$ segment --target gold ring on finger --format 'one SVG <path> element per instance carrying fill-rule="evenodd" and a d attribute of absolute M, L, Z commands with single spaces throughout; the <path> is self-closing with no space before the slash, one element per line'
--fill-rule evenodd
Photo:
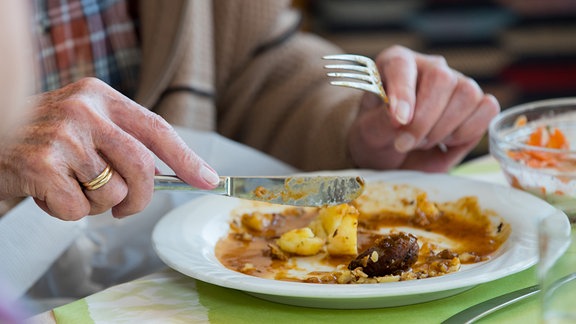
<path fill-rule="evenodd" d="M 111 168 L 109 164 L 107 164 L 106 168 L 95 178 L 92 180 L 87 182 L 83 182 L 82 185 L 86 190 L 91 191 L 96 190 L 108 183 L 111 178 L 113 174 L 112 168 Z"/>

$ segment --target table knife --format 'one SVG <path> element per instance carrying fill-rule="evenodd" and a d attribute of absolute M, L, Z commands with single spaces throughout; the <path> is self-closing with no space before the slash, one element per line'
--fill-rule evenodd
<path fill-rule="evenodd" d="M 203 190 L 190 186 L 176 176 L 168 175 L 155 175 L 155 190 L 171 190 L 186 191 L 221 195 L 278 204 L 300 206 L 330 206 L 350 202 L 359 196 L 364 188 L 364 178 L 357 176 L 302 176 L 280 177 L 234 177 L 226 176 L 220 177 L 219 185 L 211 190 Z"/>

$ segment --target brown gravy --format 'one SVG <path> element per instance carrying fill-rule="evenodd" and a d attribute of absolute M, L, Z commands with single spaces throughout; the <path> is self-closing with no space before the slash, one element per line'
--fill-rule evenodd
<path fill-rule="evenodd" d="M 459 264 L 474 263 L 487 260 L 502 244 L 508 236 L 509 229 L 507 223 L 493 224 L 489 219 L 490 213 L 472 219 L 464 217 L 452 208 L 443 209 L 438 217 L 427 217 L 419 214 L 409 215 L 386 211 L 370 214 L 361 214 L 359 218 L 358 231 L 358 253 L 372 246 L 377 236 L 390 231 L 404 231 L 411 232 L 418 237 L 419 244 L 429 247 L 422 250 L 417 263 L 412 267 L 411 271 L 419 274 L 412 277 L 403 277 L 398 280 L 416 279 L 445 274 L 446 273 L 420 274 L 430 268 L 434 255 L 430 254 L 430 249 L 438 253 L 447 249 L 438 245 L 436 241 L 428 236 L 439 237 L 444 241 L 449 242 L 448 252 L 459 256 Z M 328 267 L 336 271 L 349 263 L 356 256 L 330 256 L 324 253 L 313 257 L 291 257 L 286 260 L 281 260 L 271 257 L 270 247 L 281 234 L 290 230 L 307 226 L 318 214 L 318 209 L 288 208 L 281 212 L 273 213 L 271 225 L 262 231 L 255 231 L 243 226 L 238 217 L 231 221 L 229 234 L 218 241 L 215 250 L 216 256 L 224 266 L 232 270 L 259 277 L 280 280 L 304 282 L 335 283 L 335 277 L 325 270 L 309 271 L 310 276 L 314 279 L 297 277 L 290 274 L 290 270 L 298 269 L 298 261 L 307 259 L 324 268 Z M 458 207 L 465 209 L 470 207 L 465 204 L 476 203 L 476 199 L 471 199 Z M 412 204 L 413 200 L 405 203 Z"/>

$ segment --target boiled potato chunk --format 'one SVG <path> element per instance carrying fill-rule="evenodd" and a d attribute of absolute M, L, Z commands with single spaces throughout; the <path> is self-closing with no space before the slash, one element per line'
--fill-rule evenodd
<path fill-rule="evenodd" d="M 421 212 L 430 217 L 436 217 L 440 215 L 440 211 L 434 202 L 431 201 L 427 199 L 427 197 L 426 193 L 422 193 L 417 195 L 416 200 L 417 212 Z"/>
<path fill-rule="evenodd" d="M 359 212 L 354 206 L 346 204 L 326 207 L 321 209 L 317 218 L 310 223 L 310 227 L 316 236 L 326 240 L 326 251 L 331 255 L 357 255 L 357 229 Z"/>
<path fill-rule="evenodd" d="M 271 213 L 253 212 L 255 213 L 243 214 L 241 220 L 242 224 L 248 228 L 257 231 L 263 231 L 267 229 L 272 223 L 275 216 Z"/>
<path fill-rule="evenodd" d="M 309 227 L 294 229 L 283 234 L 281 236 L 276 242 L 279 248 L 284 251 L 290 253 L 303 256 L 309 256 L 317 254 L 322 250 L 325 240 L 314 235 L 313 231 Z"/>

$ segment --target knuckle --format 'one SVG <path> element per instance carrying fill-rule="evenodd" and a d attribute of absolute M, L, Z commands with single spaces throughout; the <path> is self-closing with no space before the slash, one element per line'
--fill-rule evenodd
<path fill-rule="evenodd" d="M 75 86 L 81 89 L 91 89 L 95 87 L 100 87 L 106 84 L 101 80 L 95 77 L 83 77 L 74 83 Z"/>
<path fill-rule="evenodd" d="M 87 106 L 87 103 L 81 95 L 76 94 L 62 100 L 58 106 L 60 111 L 61 111 L 65 114 L 63 118 L 69 117 L 72 115 L 77 115 L 78 112 L 84 110 L 83 108 Z"/>
<path fill-rule="evenodd" d="M 81 97 L 88 95 L 93 94 L 95 89 L 99 91 L 107 84 L 95 77 L 85 77 L 76 81 L 65 86 L 60 89 L 55 91 L 54 96 L 55 99 L 63 100 L 67 98 Z"/>
<path fill-rule="evenodd" d="M 90 126 L 96 123 L 99 125 L 104 123 L 98 122 L 103 118 L 98 115 L 95 102 L 88 96 L 82 93 L 75 93 L 61 100 L 55 109 L 59 110 L 59 115 L 55 121 L 57 123 L 57 127 L 67 128 L 69 130 L 78 128 L 77 124 L 86 125 L 89 130 Z"/>
<path fill-rule="evenodd" d="M 59 150 L 53 145 L 45 147 L 40 147 L 36 148 L 34 153 L 24 159 L 19 161 L 19 167 L 28 179 L 45 179 L 48 177 L 53 177 L 57 174 L 59 169 L 62 164 L 62 159 Z"/>
<path fill-rule="evenodd" d="M 489 117 L 495 117 L 501 110 L 500 104 L 499 103 L 497 99 L 492 95 L 485 95 L 484 97 L 482 106 L 485 111 L 491 116 Z"/>
<path fill-rule="evenodd" d="M 130 158 L 130 166 L 132 174 L 146 175 L 144 176 L 153 175 L 156 169 L 155 166 L 155 158 L 151 151 L 150 151 L 143 146 L 134 151 L 134 156 Z"/>
<path fill-rule="evenodd" d="M 51 215 L 66 221 L 73 221 L 78 220 L 87 215 L 90 209 L 90 206 L 88 201 L 80 190 L 80 186 L 71 186 L 71 183 L 61 177 L 54 178 L 51 178 L 40 185 L 39 190 L 34 196 L 45 202 L 51 212 Z M 59 188 L 60 190 L 56 191 L 52 189 Z M 69 203 L 73 200 L 73 204 Z"/>
<path fill-rule="evenodd" d="M 88 215 L 96 215 L 101 214 L 109 210 L 112 206 L 106 203 L 102 202 L 96 202 L 93 200 L 91 200 L 90 203 L 90 209 Z"/>
<path fill-rule="evenodd" d="M 384 52 L 390 55 L 396 56 L 397 55 L 404 55 L 409 53 L 412 51 L 407 48 L 401 45 L 393 45 L 391 46 Z"/>
<path fill-rule="evenodd" d="M 163 133 L 163 134 L 167 133 L 171 133 L 174 131 L 172 126 L 163 118 L 159 115 L 148 111 L 146 111 L 146 121 L 155 132 Z"/>
<path fill-rule="evenodd" d="M 404 65 L 410 61 L 413 57 L 413 52 L 409 49 L 403 46 L 399 45 L 393 45 L 385 50 L 377 56 L 376 61 L 378 65 L 383 65 L 388 66 L 396 64 L 400 64 Z"/>
<path fill-rule="evenodd" d="M 148 203 L 148 201 L 136 201 L 138 202 L 134 202 L 129 208 L 124 209 L 124 212 L 126 216 L 135 214 L 144 210 Z"/>
<path fill-rule="evenodd" d="M 127 216 L 135 214 L 144 210 L 152 198 L 153 192 L 153 188 L 149 188 L 144 191 L 139 191 L 137 197 L 133 195 L 120 203 L 113 207 L 112 211 L 115 217 L 120 217 Z"/>
<path fill-rule="evenodd" d="M 396 55 L 390 55 L 386 56 L 382 59 L 380 63 L 384 65 L 384 67 L 399 66 L 405 66 L 409 65 L 411 61 L 411 57 L 399 53 Z"/>
<path fill-rule="evenodd" d="M 464 95 L 468 97 L 471 97 L 477 100 L 480 100 L 481 98 L 482 91 L 477 83 L 474 79 L 467 77 L 462 77 L 460 82 L 459 83 L 458 88 L 459 86 L 459 91 Z"/>
<path fill-rule="evenodd" d="M 428 58 L 431 63 L 435 65 L 444 66 L 446 66 L 447 68 L 448 64 L 447 61 L 445 57 L 441 55 L 431 54 L 432 55 L 428 55 Z"/>
<path fill-rule="evenodd" d="M 144 124 L 147 125 L 146 130 L 154 134 L 156 138 L 160 138 L 172 140 L 178 137 L 178 136 L 172 125 L 168 123 L 165 119 L 158 115 L 152 112 L 146 111 L 145 114 L 145 120 Z M 153 150 L 159 149 L 155 146 L 155 142 L 150 143 L 152 151 Z"/>
<path fill-rule="evenodd" d="M 446 65 L 435 65 L 431 67 L 430 73 L 433 79 L 439 84 L 443 84 L 447 85 L 451 87 L 456 87 L 458 80 L 458 76 Z"/>
<path fill-rule="evenodd" d="M 63 220 L 68 221 L 75 221 L 79 220 L 88 215 L 90 210 L 90 206 L 86 203 L 87 204 L 76 204 L 60 203 L 52 209 L 55 216 Z"/>

